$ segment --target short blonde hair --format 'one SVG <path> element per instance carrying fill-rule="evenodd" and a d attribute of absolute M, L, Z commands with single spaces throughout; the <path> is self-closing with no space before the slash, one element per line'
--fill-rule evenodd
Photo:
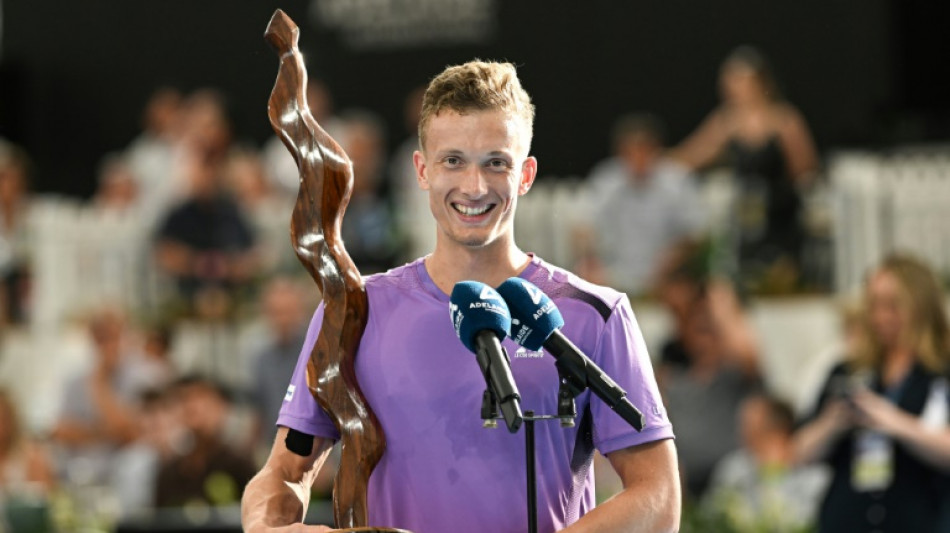
<path fill-rule="evenodd" d="M 424 94 L 420 121 L 418 127 L 420 146 L 425 149 L 425 130 L 432 118 L 442 112 L 448 110 L 463 114 L 474 111 L 485 111 L 500 110 L 520 118 L 524 123 L 530 139 L 533 134 L 534 108 L 530 97 L 520 84 L 515 67 L 510 63 L 488 62 L 476 60 L 460 65 L 450 66 L 432 80 Z"/>

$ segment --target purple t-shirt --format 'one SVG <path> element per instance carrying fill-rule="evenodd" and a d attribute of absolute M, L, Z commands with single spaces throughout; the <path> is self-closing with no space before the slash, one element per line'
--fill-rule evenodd
<path fill-rule="evenodd" d="M 511 435 L 500 422 L 498 429 L 483 429 L 480 410 L 485 383 L 474 357 L 456 337 L 450 320 L 449 297 L 432 282 L 421 259 L 366 280 L 370 314 L 356 360 L 356 373 L 364 394 L 381 423 L 387 439 L 387 449 L 371 477 L 368 498 L 370 525 L 405 528 L 417 533 L 473 532 L 520 533 L 527 529 L 525 449 L 524 429 Z M 550 532 L 565 528 L 594 506 L 592 455 L 594 448 L 605 454 L 627 447 L 673 437 L 672 428 L 663 408 L 646 348 L 627 298 L 619 292 L 590 284 L 535 257 L 520 276 L 537 285 L 557 303 L 566 324 L 561 331 L 627 392 L 629 400 L 645 414 L 645 427 L 639 434 L 589 390 L 577 397 L 577 426 L 563 429 L 557 421 L 540 421 L 535 424 L 539 531 Z M 276 424 L 306 433 L 337 440 L 338 431 L 310 394 L 306 382 L 306 366 L 323 317 L 322 305 L 314 317 Z M 511 356 L 512 370 L 522 398 L 522 409 L 541 414 L 557 414 L 558 375 L 551 354 L 528 351 L 507 339 L 503 343 Z"/>

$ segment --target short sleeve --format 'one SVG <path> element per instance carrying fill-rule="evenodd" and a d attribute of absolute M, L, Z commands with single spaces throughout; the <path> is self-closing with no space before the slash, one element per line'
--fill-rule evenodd
<path fill-rule="evenodd" d="M 310 392 L 307 383 L 307 367 L 311 353 L 316 342 L 322 322 L 324 313 L 324 304 L 320 303 L 312 319 L 293 374 L 282 404 L 277 421 L 277 425 L 287 427 L 314 436 L 339 440 L 339 434 L 330 418 L 317 402 Z"/>
<path fill-rule="evenodd" d="M 628 299 L 624 296 L 607 319 L 601 339 L 592 358 L 596 364 L 622 388 L 627 392 L 627 399 L 644 414 L 644 428 L 638 432 L 601 400 L 592 394 L 590 402 L 594 425 L 594 444 L 603 455 L 628 447 L 675 437 L 660 396 L 649 354 Z"/>

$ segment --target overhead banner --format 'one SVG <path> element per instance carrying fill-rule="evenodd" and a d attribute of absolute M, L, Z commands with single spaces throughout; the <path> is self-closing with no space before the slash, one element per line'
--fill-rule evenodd
<path fill-rule="evenodd" d="M 359 51 L 393 49 L 425 46 L 486 44 L 493 38 L 496 25 L 496 0 L 313 0 L 311 7 L 314 22 L 320 27 L 336 32 L 344 46 Z"/>

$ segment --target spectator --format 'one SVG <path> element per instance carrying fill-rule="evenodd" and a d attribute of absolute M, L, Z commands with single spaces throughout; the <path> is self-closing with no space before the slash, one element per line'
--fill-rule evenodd
<path fill-rule="evenodd" d="M 818 168 L 817 154 L 805 121 L 797 109 L 782 98 L 768 62 L 762 54 L 754 48 L 743 46 L 730 53 L 721 67 L 719 80 L 722 102 L 688 138 L 673 151 L 672 156 L 693 170 L 704 169 L 727 155 L 736 178 L 738 196 L 735 208 L 735 236 L 739 275 L 745 289 L 757 291 L 788 291 L 795 287 L 801 271 L 801 254 L 805 237 L 800 190 L 808 186 Z"/>
<path fill-rule="evenodd" d="M 391 158 L 389 170 L 393 185 L 392 193 L 396 219 L 401 232 L 405 233 L 407 242 L 398 260 L 406 260 L 424 255 L 434 247 L 436 236 L 434 227 L 428 213 L 428 200 L 419 187 L 413 162 L 413 153 L 420 149 L 418 131 L 423 98 L 426 86 L 422 85 L 414 88 L 407 95 L 404 101 L 404 114 L 406 131 L 409 135 L 394 151 Z"/>
<path fill-rule="evenodd" d="M 178 149 L 182 128 L 182 95 L 177 89 L 170 87 L 160 87 L 150 95 L 145 107 L 142 120 L 142 131 L 130 144 L 126 150 L 126 156 L 130 170 L 137 184 L 142 210 L 140 214 L 147 228 L 152 228 L 161 213 L 181 194 L 174 178 L 180 155 Z"/>
<path fill-rule="evenodd" d="M 293 373 L 306 335 L 309 313 L 304 304 L 302 288 L 288 278 L 276 278 L 268 283 L 262 295 L 263 314 L 268 326 L 268 339 L 253 360 L 252 399 L 259 423 L 257 444 L 260 451 L 269 452 L 276 433 L 276 418 L 284 399 L 287 387 L 287 376 Z"/>
<path fill-rule="evenodd" d="M 116 154 L 110 154 L 105 157 L 100 167 L 98 178 L 98 187 L 93 199 L 93 204 L 99 212 L 107 215 L 120 217 L 131 212 L 137 206 L 139 198 L 138 191 L 138 183 L 127 161 L 123 156 Z"/>
<path fill-rule="evenodd" d="M 947 376 L 950 369 L 950 330 L 940 284 L 928 266 L 908 256 L 890 255 L 867 278 L 864 296 L 864 314 L 857 349 L 832 371 L 821 392 L 814 412 L 796 433 L 796 451 L 801 461 L 825 461 L 834 472 L 831 484 L 822 504 L 819 517 L 819 531 L 855 531 L 859 530 L 932 532 L 945 531 L 938 522 L 942 507 L 947 508 L 950 492 L 946 474 L 950 473 L 950 395 Z"/>
<path fill-rule="evenodd" d="M 13 399 L 7 391 L 0 389 L 0 498 L 10 498 L 22 493 L 30 495 L 38 493 L 45 496 L 55 487 L 55 477 L 53 468 L 49 457 L 43 448 L 26 434 L 21 426 L 17 408 Z"/>
<path fill-rule="evenodd" d="M 173 397 L 172 390 L 168 388 L 144 391 L 139 398 L 140 413 L 136 420 L 139 427 L 139 438 L 123 448 L 115 455 L 111 483 L 118 499 L 122 518 L 130 518 L 146 514 L 154 509 L 160 464 L 169 462 L 186 451 L 190 440 L 183 426 L 180 407 Z"/>
<path fill-rule="evenodd" d="M 196 158 L 216 166 L 224 163 L 230 150 L 233 137 L 232 126 L 228 114 L 226 101 L 224 95 L 215 89 L 203 88 L 192 93 L 183 101 L 180 136 L 179 142 L 189 157 Z"/>
<path fill-rule="evenodd" d="M 794 414 L 790 406 L 764 393 L 748 396 L 743 402 L 739 414 L 740 439 L 742 447 L 723 458 L 714 468 L 704 507 L 714 522 L 720 525 L 727 524 L 729 531 L 752 531 L 765 530 L 777 533 L 806 531 L 814 526 L 819 502 L 828 483 L 828 472 L 822 467 L 796 465 L 793 445 Z"/>
<path fill-rule="evenodd" d="M 658 381 L 672 422 L 678 426 L 676 445 L 680 457 L 686 495 L 698 501 L 704 494 L 713 468 L 717 462 L 738 446 L 735 413 L 743 399 L 759 384 L 758 348 L 732 287 L 721 281 L 705 282 L 694 280 L 697 285 L 687 293 L 696 295 L 684 308 L 679 341 L 682 351 L 679 355 L 683 360 L 662 363 L 658 374 Z"/>
<path fill-rule="evenodd" d="M 92 314 L 88 327 L 94 350 L 94 361 L 91 369 L 70 379 L 63 387 L 63 402 L 59 418 L 52 432 L 53 439 L 67 450 L 67 475 L 82 478 L 70 480 L 82 484 L 90 483 L 106 484 L 111 474 L 111 454 L 120 447 L 134 440 L 138 435 L 134 405 L 136 397 L 132 385 L 124 371 L 123 364 L 128 352 L 125 317 L 115 309 L 103 308 Z"/>
<path fill-rule="evenodd" d="M 352 195 L 343 220 L 341 231 L 343 240 L 352 259 L 362 274 L 370 274 L 384 271 L 394 266 L 399 247 L 393 214 L 387 195 L 389 183 L 386 174 L 386 142 L 383 123 L 376 115 L 364 110 L 350 110 L 341 115 L 342 125 L 339 143 L 353 163 L 354 182 Z"/>
<path fill-rule="evenodd" d="M 582 274 L 600 282 L 626 289 L 635 295 L 645 293 L 652 287 L 660 259 L 673 246 L 684 239 L 698 236 L 705 228 L 703 210 L 694 178 L 681 166 L 663 156 L 663 132 L 659 121 L 649 114 L 625 115 L 614 126 L 613 139 L 614 155 L 596 165 L 588 178 L 592 219 L 580 242 L 593 244 L 581 247 L 581 257 L 586 259 Z"/>
<path fill-rule="evenodd" d="M 28 317 L 30 282 L 31 242 L 28 223 L 29 204 L 28 185 L 30 170 L 30 162 L 26 153 L 19 147 L 0 139 L 0 324 L 20 324 L 26 321 Z"/>
<path fill-rule="evenodd" d="M 171 359 L 170 352 L 172 337 L 172 330 L 167 325 L 155 325 L 145 329 L 142 333 L 141 348 L 133 352 L 125 364 L 125 374 L 133 391 L 138 395 L 150 392 L 163 390 L 169 386 L 177 376 L 178 372 Z"/>
<path fill-rule="evenodd" d="M 256 472 L 255 464 L 249 456 L 236 452 L 226 439 L 226 427 L 232 407 L 228 394 L 214 381 L 199 377 L 186 377 L 179 380 L 174 387 L 174 393 L 180 405 L 182 422 L 190 437 L 190 444 L 184 452 L 163 463 L 159 469 L 155 494 L 156 507 L 175 507 L 198 503 L 213 505 L 236 504 L 240 499 L 244 487 Z"/>
<path fill-rule="evenodd" d="M 224 170 L 226 185 L 250 223 L 257 238 L 261 272 L 265 277 L 270 274 L 300 271 L 300 264 L 295 254 L 288 235 L 288 227 L 294 205 L 294 201 L 281 193 L 274 182 L 267 174 L 261 158 L 252 148 L 240 148 L 231 151 Z"/>
<path fill-rule="evenodd" d="M 195 158 L 190 171 L 190 196 L 167 214 L 158 231 L 156 246 L 156 258 L 161 269 L 176 280 L 180 298 L 188 311 L 207 317 L 220 315 L 227 312 L 239 288 L 251 280 L 256 273 L 258 265 L 252 230 L 239 206 L 223 189 L 220 168 L 213 159 Z"/>

